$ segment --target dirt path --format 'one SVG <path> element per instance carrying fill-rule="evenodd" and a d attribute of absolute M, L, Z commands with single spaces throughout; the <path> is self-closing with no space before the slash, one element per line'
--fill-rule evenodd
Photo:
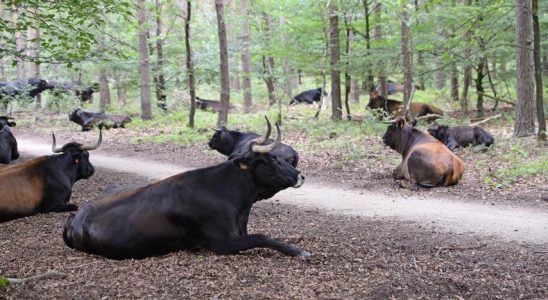
<path fill-rule="evenodd" d="M 434 226 L 452 232 L 460 233 L 471 232 L 486 235 L 492 235 L 506 240 L 540 244 L 548 242 L 548 213 L 536 211 L 531 209 L 466 203 L 446 199 L 417 197 L 396 198 L 376 193 L 356 191 L 339 187 L 331 187 L 314 181 L 314 178 L 307 178 L 305 185 L 298 189 L 288 189 L 276 195 L 271 201 L 278 201 L 307 208 L 318 208 L 336 214 L 394 218 L 416 222 L 421 226 L 428 227 Z M 192 169 L 184 166 L 151 161 L 145 158 L 133 157 L 126 157 L 97 150 L 92 153 L 91 160 L 95 166 L 138 175 L 157 180 Z M 18 138 L 20 152 L 32 155 L 50 155 L 52 145 L 35 142 L 29 139 Z"/>

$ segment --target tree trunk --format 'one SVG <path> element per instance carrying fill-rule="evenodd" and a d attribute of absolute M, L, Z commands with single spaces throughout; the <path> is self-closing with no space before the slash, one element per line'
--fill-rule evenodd
<path fill-rule="evenodd" d="M 240 4 L 242 19 L 242 47 L 241 51 L 242 67 L 242 80 L 244 99 L 244 113 L 250 113 L 252 109 L 253 104 L 252 93 L 251 94 L 250 64 L 249 47 L 250 43 L 248 17 L 248 0 L 241 0 Z"/>
<path fill-rule="evenodd" d="M 274 79 L 273 73 L 274 67 L 274 58 L 270 55 L 266 56 L 263 56 L 263 64 L 265 77 L 265 81 L 267 86 L 269 102 L 269 106 L 272 106 L 276 101 Z M 266 45 L 265 51 L 267 47 L 268 48 L 272 41 L 272 24 L 271 17 L 268 13 L 263 13 L 263 18 L 265 26 L 266 36 Z"/>
<path fill-rule="evenodd" d="M 351 90 L 351 77 L 349 73 L 349 67 L 348 62 L 345 66 L 344 77 L 345 81 L 344 86 L 345 84 L 345 97 L 344 99 L 346 112 L 347 120 L 351 121 L 351 115 L 349 103 L 349 97 Z M 351 17 L 348 12 L 345 12 L 344 20 L 346 36 L 345 43 L 345 51 L 347 63 L 350 58 L 351 50 L 351 46 L 352 32 L 350 27 L 351 25 Z"/>
<path fill-rule="evenodd" d="M 218 114 L 217 126 L 219 127 L 227 125 L 229 104 L 230 90 L 228 62 L 227 41 L 226 28 L 225 21 L 223 0 L 215 0 L 215 6 L 217 18 L 219 43 L 220 63 L 220 83 L 221 87 L 220 100 L 221 108 Z"/>
<path fill-rule="evenodd" d="M 459 75 L 456 63 L 451 64 L 451 96 L 452 100 L 456 102 L 457 101 L 459 100 L 459 84 L 458 75 Z"/>
<path fill-rule="evenodd" d="M 141 84 L 140 88 L 141 104 L 141 119 L 148 120 L 152 119 L 151 95 L 150 80 L 150 71 L 149 56 L 147 36 L 147 31 L 145 27 L 146 19 L 146 9 L 145 0 L 138 0 L 138 12 L 139 34 L 140 65 L 140 78 Z"/>
<path fill-rule="evenodd" d="M 383 39 L 382 24 L 382 2 L 378 1 L 376 5 L 374 10 L 376 11 L 375 16 L 376 25 L 374 29 L 374 39 L 379 40 Z M 386 86 L 387 81 L 385 71 L 385 65 L 382 63 L 378 63 L 378 83 L 380 86 L 382 96 L 387 97 L 387 84 Z"/>
<path fill-rule="evenodd" d="M 190 43 L 190 31 L 191 9 L 191 0 L 187 0 L 186 6 L 185 31 L 185 40 L 186 58 L 186 62 L 188 81 L 188 85 L 190 94 L 191 102 L 189 116 L 189 120 L 188 127 L 194 128 L 194 123 L 196 103 L 195 83 L 194 74 L 193 60 L 192 55 L 192 49 Z"/>
<path fill-rule="evenodd" d="M 25 38 L 21 31 L 17 31 L 14 35 L 16 50 L 18 53 L 16 57 L 16 75 L 18 80 L 23 81 L 26 77 L 25 67 L 24 62 L 22 58 L 25 47 Z M 18 20 L 18 8 L 14 5 L 12 8 L 12 17 L 14 26 L 17 26 Z"/>
<path fill-rule="evenodd" d="M 115 82 L 115 87 L 117 94 L 117 102 L 120 107 L 125 107 L 127 103 L 127 91 L 125 88 L 124 83 L 121 78 L 119 74 L 113 77 Z"/>
<path fill-rule="evenodd" d="M 404 81 L 404 85 L 403 106 L 405 109 L 405 116 L 407 120 L 412 120 L 409 107 L 410 105 L 413 86 L 412 69 L 412 54 L 410 44 L 410 30 L 408 25 L 409 19 L 408 10 L 407 5 L 404 4 L 401 11 L 401 46 L 403 65 Z"/>
<path fill-rule="evenodd" d="M 33 60 L 30 63 L 30 74 L 32 77 L 37 79 L 40 78 L 40 65 L 39 61 L 40 41 L 40 32 L 38 28 L 29 28 L 29 35 L 30 45 L 28 53 L 29 57 Z M 36 95 L 35 105 L 36 109 L 41 109 L 42 103 L 41 94 Z"/>
<path fill-rule="evenodd" d="M 516 61 L 517 95 L 514 130 L 514 136 L 519 137 L 532 135 L 535 133 L 534 116 L 533 80 L 531 62 L 531 48 L 532 18 L 530 14 L 532 9 L 530 1 L 526 0 L 515 0 L 516 26 L 515 38 L 516 42 Z"/>
<path fill-rule="evenodd" d="M 331 57 L 330 63 L 331 71 L 331 87 L 332 109 L 332 114 L 331 119 L 336 120 L 342 120 L 341 88 L 340 69 L 339 63 L 340 61 L 340 48 L 338 20 L 338 7 L 336 1 L 331 1 L 329 7 L 330 19 L 330 30 L 329 28 Z"/>
<path fill-rule="evenodd" d="M 350 99 L 355 103 L 359 103 L 360 99 L 360 95 L 361 91 L 360 90 L 360 86 L 359 81 L 352 77 L 351 82 Z"/>
<path fill-rule="evenodd" d="M 370 3 L 369 0 L 361 0 L 364 7 L 365 23 L 365 32 L 366 52 L 366 56 L 371 55 L 371 45 L 370 28 L 370 24 L 369 20 L 370 14 L 369 7 Z M 364 81 L 365 83 L 362 91 L 370 93 L 374 91 L 375 86 L 373 72 L 372 73 L 373 67 L 370 63 L 367 66 L 367 79 Z M 358 96 L 358 102 L 359 100 L 359 94 Z M 359 91 L 359 86 L 358 89 Z"/>
<path fill-rule="evenodd" d="M 425 90 L 425 83 L 424 72 L 424 67 L 422 67 L 426 64 L 424 62 L 423 51 L 419 50 L 417 53 L 417 70 L 419 74 L 419 86 L 421 90 Z M 419 0 L 414 0 L 415 11 L 418 16 L 419 8 Z M 458 100 L 458 93 L 456 97 Z M 418 17 L 417 19 L 417 24 L 418 22 Z M 454 78 L 453 76 L 452 79 Z M 452 91 L 453 93 L 453 88 Z"/>
<path fill-rule="evenodd" d="M 538 127 L 538 138 L 541 140 L 547 140 L 546 127 L 546 123 L 544 111 L 543 94 L 542 69 L 540 53 L 541 49 L 540 42 L 540 29 L 538 13 L 538 0 L 532 0 L 533 24 L 533 32 L 534 40 L 533 38 L 534 50 L 535 81 L 536 89 L 536 107 Z"/>
<path fill-rule="evenodd" d="M 156 85 L 157 107 L 164 111 L 167 111 L 167 98 L 165 88 L 164 62 L 163 51 L 163 41 L 161 37 L 162 33 L 162 6 L 159 0 L 155 0 L 156 20 L 156 46 L 157 62 L 156 79 L 157 83 Z"/>
<path fill-rule="evenodd" d="M 461 110 L 465 117 L 468 113 L 468 95 L 469 87 L 471 82 L 472 68 L 470 62 L 466 61 L 464 67 L 463 90 L 462 95 L 460 100 Z M 472 33 L 471 31 L 467 31 L 465 35 L 465 42 L 464 57 L 469 58 L 470 56 L 470 52 Z M 472 0 L 465 0 L 465 4 L 468 6 L 472 6 Z"/>
<path fill-rule="evenodd" d="M 101 56 L 100 60 L 99 73 L 99 111 L 104 112 L 107 105 L 109 105 L 111 101 L 110 96 L 110 91 L 106 68 L 104 61 Z M 104 37 L 105 36 L 101 35 L 98 40 L 99 44 L 99 48 L 102 52 L 105 48 L 104 41 Z"/>
<path fill-rule="evenodd" d="M 441 60 L 441 58 L 437 53 L 434 57 L 434 62 L 436 66 L 437 71 L 436 72 L 436 89 L 440 90 L 445 88 L 446 84 L 446 79 L 445 68 L 443 68 L 443 64 Z M 440 36 L 440 39 L 444 40 L 444 38 Z"/>
<path fill-rule="evenodd" d="M 476 102 L 477 116 L 478 118 L 482 118 L 484 116 L 483 97 L 484 94 L 483 79 L 485 75 L 484 68 L 485 70 L 485 62 L 484 58 L 481 58 L 479 63 L 477 67 L 477 75 L 475 81 L 476 88 L 477 94 L 477 104 Z"/>

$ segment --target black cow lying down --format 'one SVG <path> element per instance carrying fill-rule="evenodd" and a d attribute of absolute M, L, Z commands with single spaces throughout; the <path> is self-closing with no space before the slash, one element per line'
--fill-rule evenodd
<path fill-rule="evenodd" d="M 213 129 L 215 132 L 208 143 L 209 147 L 228 157 L 230 159 L 234 156 L 240 155 L 248 150 L 248 145 L 251 140 L 256 140 L 259 144 L 264 142 L 266 137 L 270 134 L 271 129 L 271 125 L 268 119 L 266 119 L 267 123 L 267 132 L 261 139 L 257 140 L 261 135 L 251 132 L 242 132 L 230 130 L 223 126 L 219 129 Z M 297 167 L 299 159 L 298 153 L 291 147 L 283 143 L 271 152 L 274 154 L 285 160 L 293 166 Z M 269 138 L 266 142 L 273 142 Z"/>
<path fill-rule="evenodd" d="M 98 148 L 101 143 L 102 137 L 101 132 L 98 141 L 94 146 L 87 146 L 74 142 L 68 143 L 58 149 L 54 134 L 53 136 L 52 152 L 56 155 L 44 156 L 20 163 L 7 166 L 0 171 L 0 222 L 6 221 L 39 213 L 73 211 L 77 209 L 76 205 L 68 202 L 71 196 L 73 183 L 81 179 L 86 179 L 94 174 L 94 168 L 90 162 L 88 151 Z"/>
<path fill-rule="evenodd" d="M 214 166 L 182 173 L 150 185 L 105 196 L 81 208 L 78 212 L 67 219 L 63 231 L 63 239 L 69 247 L 82 251 L 100 255 L 114 259 L 141 258 L 180 250 L 204 248 L 223 255 L 235 254 L 241 251 L 258 247 L 272 248 L 286 255 L 308 257 L 310 253 L 291 245 L 283 243 L 261 234 L 247 234 L 247 223 L 251 208 L 256 201 L 269 198 L 278 192 L 289 187 L 298 187 L 303 184 L 304 178 L 297 169 L 271 152 L 275 148 L 280 145 L 280 130 L 277 126 L 278 136 L 273 144 L 260 145 L 253 141 L 249 143 L 247 152 Z"/>
<path fill-rule="evenodd" d="M 16 124 L 12 119 L 14 118 L 4 116 L 0 116 L 0 164 L 7 164 L 11 161 L 16 159 L 20 156 L 18 151 L 17 142 L 11 131 L 10 127 L 14 127 Z"/>
<path fill-rule="evenodd" d="M 131 122 L 131 118 L 126 116 L 118 115 L 112 115 L 103 113 L 99 113 L 87 111 L 82 110 L 78 108 L 69 114 L 69 120 L 74 122 L 82 126 L 82 131 L 87 131 L 93 128 L 93 126 L 97 126 L 101 129 L 119 128 L 118 127 L 124 128 L 127 123 Z"/>
<path fill-rule="evenodd" d="M 291 105 L 299 103 L 303 103 L 312 104 L 315 102 L 320 102 L 323 93 L 323 96 L 327 96 L 327 93 L 320 87 L 315 89 L 309 90 L 302 92 L 295 96 L 291 99 L 289 105 Z"/>
<path fill-rule="evenodd" d="M 464 147 L 471 144 L 474 145 L 484 145 L 488 147 L 494 143 L 494 139 L 492 135 L 479 126 L 461 126 L 449 127 L 445 125 L 434 124 L 428 129 L 428 133 L 443 143 L 453 152 L 458 147 Z"/>

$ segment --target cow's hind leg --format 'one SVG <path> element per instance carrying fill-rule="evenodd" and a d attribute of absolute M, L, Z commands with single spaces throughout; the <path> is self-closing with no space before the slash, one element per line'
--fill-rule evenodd
<path fill-rule="evenodd" d="M 273 249 L 289 256 L 296 256 L 307 257 L 311 256 L 311 253 L 293 246 L 273 239 L 264 235 L 258 234 L 254 234 L 248 235 L 230 237 L 224 240 L 213 240 L 208 242 L 207 247 L 209 249 L 217 254 L 225 255 L 232 254 L 236 254 L 241 251 L 260 247 Z"/>

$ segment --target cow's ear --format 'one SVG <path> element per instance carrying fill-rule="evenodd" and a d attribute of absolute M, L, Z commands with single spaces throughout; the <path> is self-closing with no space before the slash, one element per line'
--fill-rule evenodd
<path fill-rule="evenodd" d="M 397 123 L 397 127 L 399 128 L 403 128 L 405 124 L 405 120 L 403 119 L 399 119 Z"/>

